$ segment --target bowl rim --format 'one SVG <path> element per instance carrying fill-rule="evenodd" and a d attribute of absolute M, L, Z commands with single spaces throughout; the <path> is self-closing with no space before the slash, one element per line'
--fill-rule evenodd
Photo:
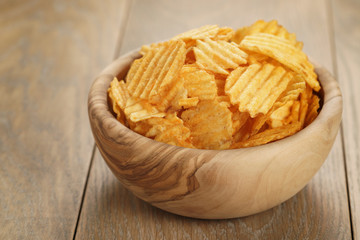
<path fill-rule="evenodd" d="M 122 132 L 124 134 L 129 134 L 130 138 L 143 140 L 143 144 L 148 143 L 162 148 L 165 144 L 168 148 L 179 149 L 190 149 L 201 154 L 205 152 L 209 153 L 211 152 L 215 154 L 219 152 L 227 151 L 236 152 L 243 152 L 249 149 L 254 149 L 259 150 L 270 147 L 274 144 L 281 144 L 290 141 L 295 141 L 300 134 L 306 134 L 312 131 L 313 128 L 327 119 L 333 117 L 338 114 L 342 114 L 342 96 L 339 85 L 331 73 L 312 59 L 310 58 L 310 62 L 314 65 L 314 69 L 317 75 L 323 92 L 323 103 L 320 112 L 313 122 L 304 128 L 292 135 L 266 144 L 251 147 L 219 150 L 207 149 L 188 148 L 169 144 L 157 141 L 153 139 L 144 136 L 127 127 L 118 121 L 115 116 L 111 113 L 108 98 L 107 90 L 114 77 L 120 76 L 125 77 L 133 61 L 141 57 L 138 48 L 120 56 L 105 68 L 93 82 L 89 90 L 88 99 L 88 112 L 91 127 L 94 133 L 92 121 L 95 118 L 101 125 L 106 124 L 110 124 L 111 128 L 100 128 L 102 135 L 109 141 L 116 141 L 114 133 Z M 337 106 L 334 111 L 325 112 L 324 109 L 325 105 L 329 109 L 334 109 L 333 106 Z"/>

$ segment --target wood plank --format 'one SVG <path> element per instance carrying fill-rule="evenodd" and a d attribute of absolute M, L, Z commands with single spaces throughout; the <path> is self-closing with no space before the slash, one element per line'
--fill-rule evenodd
<path fill-rule="evenodd" d="M 360 97 L 358 93 L 360 90 L 360 84 L 358 80 L 360 73 L 359 65 L 360 61 L 360 48 L 359 44 L 360 40 L 360 2 L 355 0 L 347 0 L 345 1 L 333 0 L 332 5 L 334 28 L 334 33 L 336 50 L 335 54 L 336 58 L 337 74 L 343 94 L 344 107 L 342 124 L 344 135 L 344 143 L 349 193 L 351 209 L 353 232 L 354 239 L 360 239 L 360 174 L 360 156 L 359 152 L 360 146 Z"/>
<path fill-rule="evenodd" d="M 0 159 L 0 239 L 69 239 L 73 237 L 74 232 L 93 147 L 93 142 L 87 116 L 87 93 L 91 82 L 100 69 L 112 60 L 122 16 L 121 9 L 125 1 L 49 1 L 45 0 L 33 1 L 21 1 L 1 1 L 0 6 Z"/>
<path fill-rule="evenodd" d="M 186 218 L 167 213 L 139 200 L 123 188 L 108 169 L 98 153 L 91 171 L 77 235 L 78 239 L 98 238 L 159 239 L 350 239 L 351 235 L 341 137 L 338 137 L 330 154 L 323 167 L 308 185 L 294 197 L 277 207 L 256 215 L 238 219 L 211 221 Z M 215 1 L 153 1 L 137 1 L 133 4 L 125 34 L 125 41 L 121 50 L 121 54 L 138 47 L 142 44 L 159 41 L 170 37 L 180 32 L 206 24 L 217 24 L 236 28 L 241 26 L 250 24 L 256 20 L 262 18 L 268 20 L 275 18 L 292 32 L 296 32 L 299 39 L 305 42 L 305 51 L 315 60 L 332 71 L 331 49 L 329 36 L 330 32 L 327 20 L 326 1 L 254 1 L 248 2 L 228 1 L 223 5 Z"/>

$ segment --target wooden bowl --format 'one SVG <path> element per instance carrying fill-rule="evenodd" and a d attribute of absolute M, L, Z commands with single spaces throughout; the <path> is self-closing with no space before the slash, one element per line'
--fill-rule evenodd
<path fill-rule="evenodd" d="M 292 136 L 275 142 L 260 146 L 248 148 L 228 150 L 210 150 L 192 149 L 174 146 L 152 140 L 134 132 L 117 121 L 110 111 L 107 96 L 107 89 L 114 76 L 123 79 L 132 61 L 140 56 L 136 50 L 121 57 L 108 66 L 94 82 L 90 90 L 88 100 L 88 110 L 91 127 L 97 145 L 104 159 L 111 170 L 124 186 L 138 197 L 161 209 L 177 214 L 190 217 L 208 219 L 224 219 L 251 215 L 271 208 L 290 198 L 302 189 L 317 172 L 325 160 L 333 144 L 340 124 L 342 111 L 342 98 L 340 90 L 336 81 L 326 69 L 315 64 L 316 71 L 319 77 L 323 91 L 323 105 L 319 115 L 309 126 Z"/>

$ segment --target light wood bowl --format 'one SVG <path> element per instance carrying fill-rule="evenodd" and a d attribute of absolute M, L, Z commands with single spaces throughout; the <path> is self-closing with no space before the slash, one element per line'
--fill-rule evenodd
<path fill-rule="evenodd" d="M 88 100 L 88 110 L 91 127 L 97 145 L 104 159 L 111 170 L 124 186 L 138 197 L 161 209 L 177 214 L 190 217 L 208 219 L 221 219 L 245 216 L 257 213 L 271 208 L 290 198 L 298 192 L 306 185 L 319 169 L 325 160 L 333 144 L 339 128 L 342 112 L 342 98 L 340 90 L 336 81 L 326 69 L 315 64 L 315 68 L 322 86 L 323 94 L 323 105 L 319 115 L 309 126 L 292 136 L 275 142 L 260 146 L 248 148 L 228 150 L 208 150 L 192 149 L 174 146 L 152 140 L 134 132 L 117 121 L 110 111 L 107 96 L 107 91 L 110 82 L 116 75 L 120 80 L 125 76 L 132 61 L 140 56 L 136 50 L 119 58 L 107 67 L 94 82 L 90 90 Z"/>

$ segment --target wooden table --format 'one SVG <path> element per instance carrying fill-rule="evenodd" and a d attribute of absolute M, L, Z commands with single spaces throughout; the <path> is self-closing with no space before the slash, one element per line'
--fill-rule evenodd
<path fill-rule="evenodd" d="M 360 58 L 360 2 L 356 0 L 248 1 L 230 1 L 188 0 L 184 1 L 128 0 L 87 1 L 37 0 L 26 1 L 16 0 L 2 0 L 0 6 L 0 239 L 270 239 L 360 239 L 360 82 L 358 78 Z M 216 24 L 236 28 L 253 23 L 257 19 L 277 19 L 303 42 L 305 52 L 332 72 L 340 83 L 344 99 L 344 109 L 342 126 L 332 150 L 321 170 L 303 190 L 286 202 L 270 210 L 253 216 L 227 220 L 198 220 L 174 215 L 155 208 L 135 197 L 120 184 L 110 172 L 95 147 L 87 117 L 87 94 L 91 83 L 97 74 L 116 57 L 143 44 L 162 40 L 189 29 L 207 24 Z"/>

